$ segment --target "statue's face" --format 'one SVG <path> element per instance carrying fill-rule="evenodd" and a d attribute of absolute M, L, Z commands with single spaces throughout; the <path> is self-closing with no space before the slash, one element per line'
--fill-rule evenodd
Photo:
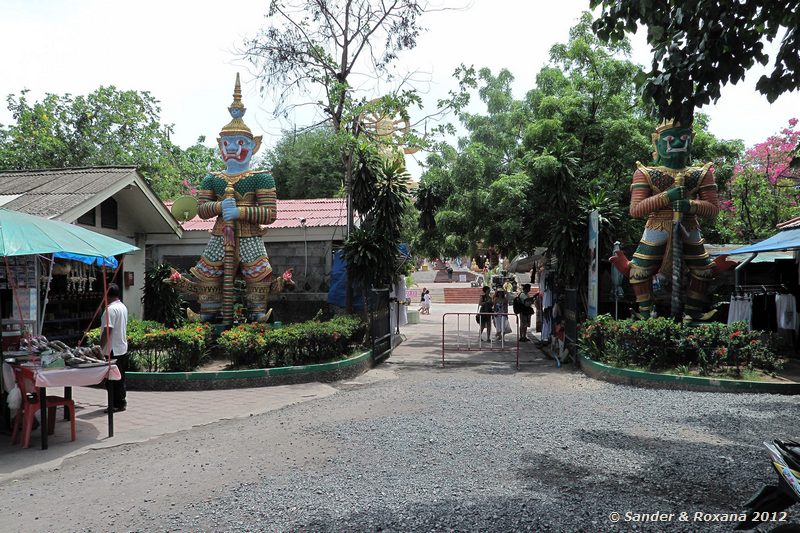
<path fill-rule="evenodd" d="M 670 168 L 682 168 L 686 166 L 690 157 L 693 134 L 692 133 L 691 127 L 681 127 L 679 126 L 665 130 L 659 134 L 659 137 L 657 142 L 658 162 Z"/>
<path fill-rule="evenodd" d="M 221 155 L 226 166 L 226 170 L 230 173 L 236 173 L 245 171 L 249 168 L 250 160 L 256 148 L 256 141 L 245 135 L 223 135 L 218 141 Z"/>

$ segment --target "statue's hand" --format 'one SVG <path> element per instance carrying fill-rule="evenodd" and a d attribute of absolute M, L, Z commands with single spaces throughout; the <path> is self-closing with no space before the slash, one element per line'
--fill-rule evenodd
<path fill-rule="evenodd" d="M 673 211 L 677 212 L 686 213 L 691 213 L 692 209 L 691 200 L 686 200 L 682 199 L 677 201 L 673 202 Z"/>
<path fill-rule="evenodd" d="M 685 187 L 681 186 L 674 186 L 670 188 L 665 192 L 667 197 L 670 202 L 674 202 L 682 200 L 685 198 Z"/>
<path fill-rule="evenodd" d="M 236 201 L 232 198 L 226 198 L 221 202 L 222 214 L 224 220 L 229 221 L 237 219 L 239 216 L 238 208 L 236 206 Z"/>

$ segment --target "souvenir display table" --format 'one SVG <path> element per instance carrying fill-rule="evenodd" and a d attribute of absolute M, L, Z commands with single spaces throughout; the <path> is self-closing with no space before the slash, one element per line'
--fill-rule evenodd
<path fill-rule="evenodd" d="M 41 449 L 47 449 L 48 445 L 47 441 L 48 411 L 46 407 L 47 387 L 65 387 L 65 398 L 71 399 L 71 387 L 76 386 L 87 386 L 99 384 L 106 379 L 111 381 L 120 380 L 121 376 L 119 370 L 115 364 L 106 364 L 82 368 L 72 367 L 49 369 L 43 369 L 39 364 L 31 362 L 21 363 L 12 363 L 4 362 L 3 367 L 3 381 L 7 390 L 10 391 L 13 387 L 15 382 L 11 364 L 19 364 L 30 369 L 34 376 L 34 386 L 38 388 L 38 393 L 41 404 L 40 414 L 41 442 Z M 113 436 L 113 409 L 108 409 L 108 417 L 109 437 Z M 108 406 L 112 405 L 110 388 L 109 387 Z"/>

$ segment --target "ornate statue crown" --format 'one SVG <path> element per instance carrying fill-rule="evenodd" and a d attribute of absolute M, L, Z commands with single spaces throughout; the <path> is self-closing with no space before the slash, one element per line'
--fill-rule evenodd
<path fill-rule="evenodd" d="M 236 135 L 236 134 L 248 136 L 252 139 L 253 135 L 250 129 L 244 122 L 242 118 L 245 114 L 246 110 L 241 100 L 241 90 L 239 74 L 237 72 L 232 103 L 228 109 L 233 119 L 221 129 L 220 136 L 231 135 Z"/>
<path fill-rule="evenodd" d="M 675 128 L 679 128 L 682 126 L 680 122 L 673 119 L 666 120 L 665 118 L 656 128 L 654 132 L 651 136 L 652 143 L 654 152 L 653 153 L 653 161 L 657 161 L 659 156 L 658 155 L 657 144 L 660 134 L 665 131 L 669 129 Z"/>

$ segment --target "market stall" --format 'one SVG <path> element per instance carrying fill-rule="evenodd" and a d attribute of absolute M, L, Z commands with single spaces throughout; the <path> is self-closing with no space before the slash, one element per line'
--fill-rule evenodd
<path fill-rule="evenodd" d="M 105 302 L 108 271 L 118 272 L 119 263 L 114 256 L 136 251 L 136 247 L 74 225 L 8 210 L 0 209 L 0 255 L 3 259 L 4 279 L 0 279 L 0 308 L 2 315 L 3 340 L 0 351 L 26 357 L 25 364 L 32 365 L 40 374 L 49 367 L 58 368 L 72 367 L 79 369 L 101 364 L 107 365 L 107 372 L 96 382 L 120 376 L 108 355 L 91 349 L 67 345 L 54 338 L 48 339 L 41 334 L 48 317 L 55 321 L 55 312 L 48 310 L 49 294 L 57 261 L 71 261 L 82 274 L 66 281 L 76 290 L 58 293 L 66 296 L 65 300 L 81 301 L 77 293 L 95 292 L 95 303 Z M 90 326 L 102 308 L 99 304 L 93 312 L 88 308 L 73 307 L 61 312 L 62 320 Z M 81 336 L 76 328 L 63 338 L 78 342 Z M 113 435 L 113 409 L 109 409 L 109 436 Z M 43 377 L 37 385 L 44 400 L 46 381 Z M 42 409 L 42 427 L 46 427 L 47 409 Z M 47 431 L 42 430 L 42 447 L 46 448 Z M 16 358 L 12 357 L 3 362 L 17 364 Z M 45 260 L 46 270 L 40 267 L 41 258 Z M 68 387 L 70 373 L 63 384 Z M 81 377 L 74 385 L 83 385 Z M 91 273 L 99 273 L 90 281 Z M 3 389 L 7 389 L 9 384 L 4 383 Z"/>

